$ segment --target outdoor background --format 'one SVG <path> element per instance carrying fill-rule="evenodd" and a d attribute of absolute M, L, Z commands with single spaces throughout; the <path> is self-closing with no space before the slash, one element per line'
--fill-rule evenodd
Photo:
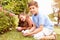
<path fill-rule="evenodd" d="M 15 29 L 18 25 L 18 19 L 19 21 L 18 16 L 9 16 L 9 13 L 11 13 L 18 15 L 18 14 L 22 13 L 22 12 L 30 15 L 32 14 L 29 14 L 28 4 L 27 6 L 28 2 L 33 1 L 31 0 L 0 0 L 0 36 L 0 40 L 36 40 L 32 37 L 24 37 L 21 32 L 19 32 Z M 60 17 L 59 15 L 60 13 L 59 9 L 60 11 L 60 0 L 33 0 L 39 2 L 38 3 L 40 12 L 44 14 L 45 15 L 49 16 L 49 17 L 54 24 L 55 25 L 54 28 L 55 33 L 56 31 L 57 36 L 57 40 L 60 40 L 60 21 L 57 20 L 60 20 L 58 17 Z M 1 8 L 3 10 L 2 12 L 1 10 Z M 2 5 L 2 8 L 1 7 Z M 5 13 L 6 13 L 6 14 L 5 15 Z M 12 14 L 10 14 L 10 15 L 11 15 Z M 13 24 L 13 25 L 12 26 L 12 24 Z"/>

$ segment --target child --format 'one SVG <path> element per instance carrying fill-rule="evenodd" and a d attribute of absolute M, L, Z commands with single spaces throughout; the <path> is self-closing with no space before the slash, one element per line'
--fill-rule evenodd
<path fill-rule="evenodd" d="M 17 27 L 17 30 L 20 31 L 28 29 L 30 29 L 33 25 L 30 17 L 22 13 L 20 14 L 19 15 L 19 27 Z"/>
<path fill-rule="evenodd" d="M 28 6 L 30 13 L 34 14 L 32 16 L 33 23 L 34 23 L 32 28 L 30 29 L 30 33 L 23 33 L 24 36 L 32 36 L 33 35 L 35 39 L 38 39 L 39 40 L 44 37 L 47 36 L 51 35 L 53 32 L 53 25 L 49 18 L 47 17 L 49 16 L 44 15 L 40 13 L 39 14 L 38 6 L 37 2 L 33 1 L 29 3 Z"/>

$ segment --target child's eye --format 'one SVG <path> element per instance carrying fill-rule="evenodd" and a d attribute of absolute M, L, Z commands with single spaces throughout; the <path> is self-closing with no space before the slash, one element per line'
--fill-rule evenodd
<path fill-rule="evenodd" d="M 31 11 L 31 8 L 30 9 Z"/>
<path fill-rule="evenodd" d="M 34 8 L 35 7 L 31 8 L 34 9 Z"/>
<path fill-rule="evenodd" d="M 31 8 L 30 9 L 30 10 L 35 8 L 33 7 Z"/>

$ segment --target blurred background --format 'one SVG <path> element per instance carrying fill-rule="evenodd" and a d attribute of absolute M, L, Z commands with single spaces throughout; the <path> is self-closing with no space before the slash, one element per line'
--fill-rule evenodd
<path fill-rule="evenodd" d="M 15 29 L 11 29 L 10 27 L 14 28 L 13 26 L 15 26 L 15 27 L 18 26 L 18 23 L 17 22 L 18 22 L 18 17 L 17 16 L 11 17 L 11 16 L 10 17 L 5 15 L 4 15 L 4 13 L 12 13 L 16 15 L 19 15 L 20 13 L 25 13 L 25 14 L 32 15 L 29 13 L 28 5 L 27 5 L 30 1 L 33 1 L 33 0 L 0 0 L 0 33 L 2 33 L 2 34 L 0 34 L 0 40 L 34 40 L 34 38 L 31 37 L 24 37 L 24 36 L 22 36 L 22 34 L 20 32 L 18 32 Z M 50 19 L 51 19 L 51 21 L 54 23 L 54 30 L 56 33 L 57 34 L 57 39 L 56 40 L 60 40 L 60 0 L 34 0 L 34 1 L 37 1 L 39 6 L 39 12 L 43 14 L 49 16 Z M 8 21 L 8 20 L 11 20 L 11 21 Z M 8 31 L 8 32 L 5 32 L 5 31 Z M 9 30 L 11 30 L 10 32 Z M 10 15 L 12 15 L 10 14 Z M 12 24 L 14 24 L 12 25 Z M 8 30 L 8 29 L 10 29 Z M 5 33 L 3 34 L 3 33 Z M 7 17 L 8 17 L 8 18 Z M 16 17 L 16 18 L 15 18 Z M 6 19 L 6 20 L 5 19 Z"/>

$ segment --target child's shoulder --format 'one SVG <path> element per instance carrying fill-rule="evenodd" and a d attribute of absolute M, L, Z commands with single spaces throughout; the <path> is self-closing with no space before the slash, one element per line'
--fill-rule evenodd
<path fill-rule="evenodd" d="M 41 13 L 39 13 L 38 16 L 45 17 L 43 16 L 47 16 Z"/>

